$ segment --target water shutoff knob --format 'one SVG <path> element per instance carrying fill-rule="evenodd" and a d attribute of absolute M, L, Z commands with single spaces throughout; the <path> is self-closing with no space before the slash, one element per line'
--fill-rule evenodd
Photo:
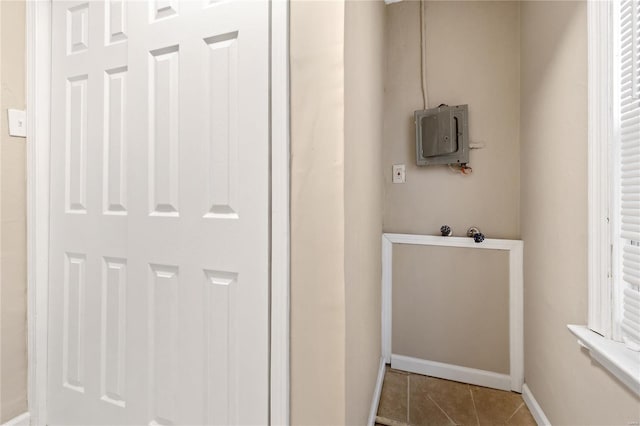
<path fill-rule="evenodd" d="M 485 237 L 480 231 L 479 228 L 475 227 L 470 227 L 467 232 L 467 236 L 471 238 L 473 238 L 476 243 L 480 243 L 484 241 Z"/>

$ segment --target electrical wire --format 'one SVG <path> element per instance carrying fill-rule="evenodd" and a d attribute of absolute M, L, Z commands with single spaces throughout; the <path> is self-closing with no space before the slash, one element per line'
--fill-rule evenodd
<path fill-rule="evenodd" d="M 448 168 L 453 172 L 455 173 L 459 173 L 466 176 L 471 174 L 473 171 L 473 169 L 465 163 L 466 164 L 448 164 Z"/>
<path fill-rule="evenodd" d="M 426 22 L 424 11 L 425 8 L 424 5 L 425 0 L 420 0 L 420 32 L 421 54 L 421 81 L 422 91 L 423 105 L 423 109 L 426 110 L 428 106 L 428 98 L 426 76 L 426 33 L 425 26 Z"/>
<path fill-rule="evenodd" d="M 426 23 L 425 12 L 425 0 L 420 0 L 420 27 L 421 61 L 421 83 L 423 103 L 423 108 L 425 111 L 428 107 L 428 96 L 426 76 L 426 31 L 425 27 Z M 472 168 L 465 164 L 454 165 L 448 164 L 450 170 L 456 173 L 460 173 L 463 175 L 468 175 L 473 172 Z M 444 104 L 439 105 L 444 107 Z"/>

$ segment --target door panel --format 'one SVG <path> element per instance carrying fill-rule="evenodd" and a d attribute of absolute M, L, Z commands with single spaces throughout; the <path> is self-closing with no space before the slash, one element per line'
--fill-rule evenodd
<path fill-rule="evenodd" d="M 53 2 L 50 302 L 48 424 L 148 424 L 153 425 L 268 424 L 268 340 L 269 174 L 268 101 L 269 5 L 266 1 L 111 1 Z"/>

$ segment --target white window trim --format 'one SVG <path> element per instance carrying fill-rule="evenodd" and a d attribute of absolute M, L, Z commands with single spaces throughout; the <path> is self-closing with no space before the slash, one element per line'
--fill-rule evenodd
<path fill-rule="evenodd" d="M 618 106 L 614 100 L 617 89 L 618 71 L 614 64 L 617 59 L 617 39 L 614 35 L 618 25 L 613 18 L 617 1 L 591 1 L 587 3 L 588 28 L 588 217 L 588 326 L 568 325 L 569 330 L 577 337 L 579 345 L 588 349 L 590 356 L 636 393 L 640 396 L 640 352 L 632 351 L 619 342 L 620 332 L 616 324 L 620 313 L 613 309 L 618 287 L 616 280 L 612 279 L 611 264 L 620 257 L 613 252 L 612 231 L 617 226 L 613 215 L 609 214 L 610 206 L 616 207 L 617 195 L 611 191 L 611 171 L 615 171 L 616 155 L 611 146 L 617 135 L 615 119 Z"/>
<path fill-rule="evenodd" d="M 575 325 L 568 325 L 569 330 L 577 337 L 579 345 L 587 349 L 591 357 L 610 372 L 633 391 L 640 396 L 640 352 L 635 352 L 627 348 L 623 343 L 614 341 L 604 337 L 594 332 L 585 326 Z"/>
<path fill-rule="evenodd" d="M 612 19 L 612 2 L 589 1 L 588 6 L 588 183 L 588 301 L 588 327 L 606 337 L 612 337 L 612 302 L 613 288 L 610 271 L 611 248 L 609 209 L 611 198 L 609 173 L 611 161 L 610 154 L 610 143 L 613 139 L 614 126 L 612 109 L 613 105 L 613 61 L 614 57 Z"/>

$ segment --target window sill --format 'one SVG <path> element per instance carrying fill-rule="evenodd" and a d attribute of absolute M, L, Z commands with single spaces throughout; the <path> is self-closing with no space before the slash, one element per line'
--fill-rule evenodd
<path fill-rule="evenodd" d="M 633 391 L 640 397 L 640 352 L 635 352 L 625 347 L 623 343 L 618 342 L 605 338 L 589 329 L 585 326 L 577 325 L 567 325 L 568 329 L 577 337 L 579 345 L 587 349 L 591 357 L 599 363 Z"/>

